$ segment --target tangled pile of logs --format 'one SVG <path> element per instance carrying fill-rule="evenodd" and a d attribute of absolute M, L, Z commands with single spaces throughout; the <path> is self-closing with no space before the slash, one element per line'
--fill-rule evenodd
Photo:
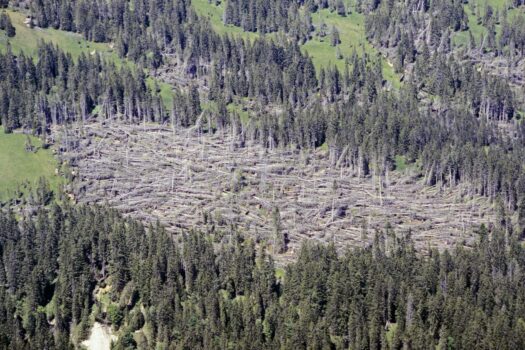
<path fill-rule="evenodd" d="M 106 203 L 137 219 L 153 223 L 159 220 L 173 233 L 212 224 L 217 229 L 229 230 L 235 228 L 271 243 L 276 231 L 275 213 L 277 208 L 279 229 L 288 237 L 288 253 L 291 257 L 302 240 L 307 239 L 325 242 L 334 241 L 337 246 L 360 245 L 372 239 L 375 229 L 384 229 L 389 222 L 397 232 L 410 230 L 418 248 L 426 249 L 430 246 L 442 248 L 460 242 L 471 243 L 475 238 L 471 227 L 493 221 L 491 204 L 483 198 L 465 198 L 460 188 L 445 190 L 424 186 L 417 176 L 392 172 L 382 179 L 355 177 L 350 168 L 331 167 L 324 150 L 300 151 L 287 149 L 267 150 L 256 144 L 239 143 L 237 137 L 230 133 L 205 134 L 195 129 L 177 130 L 157 125 L 132 125 L 96 122 L 57 133 L 63 145 L 61 156 L 73 169 L 77 177 L 73 184 L 75 196 L 83 203 Z"/>

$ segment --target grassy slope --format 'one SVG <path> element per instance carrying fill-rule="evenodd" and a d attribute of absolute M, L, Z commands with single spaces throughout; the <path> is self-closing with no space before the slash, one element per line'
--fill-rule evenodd
<path fill-rule="evenodd" d="M 345 17 L 340 16 L 326 9 L 312 15 L 313 22 L 317 29 L 323 21 L 330 31 L 333 25 L 337 28 L 340 34 L 341 43 L 339 49 L 343 57 L 343 59 L 337 60 L 336 53 L 338 50 L 330 45 L 330 37 L 329 35 L 324 38 L 315 37 L 304 45 L 303 48 L 311 56 L 316 67 L 335 65 L 342 71 L 344 69 L 344 58 L 350 58 L 354 50 L 358 53 L 365 52 L 373 57 L 379 55 L 376 49 L 366 40 L 364 22 L 364 15 L 354 11 Z M 395 73 L 391 65 L 383 58 L 383 73 L 386 79 L 396 87 L 400 84 L 399 76 Z"/>
<path fill-rule="evenodd" d="M 24 23 L 25 15 L 8 9 L 8 13 L 16 29 L 16 37 L 8 39 L 14 52 L 16 55 L 22 51 L 27 54 L 34 56 L 37 54 L 38 42 L 42 40 L 47 42 L 51 42 L 59 46 L 65 51 L 69 52 L 72 56 L 76 58 L 82 53 L 88 54 L 95 51 L 104 57 L 118 64 L 120 63 L 118 56 L 107 44 L 90 42 L 83 39 L 81 35 L 54 29 L 42 29 L 38 28 L 32 29 L 28 28 Z M 8 40 L 4 32 L 0 36 L 0 49 L 5 50 Z"/>
<path fill-rule="evenodd" d="M 339 48 L 344 57 L 350 57 L 354 49 L 359 53 L 364 51 L 373 56 L 378 54 L 377 50 L 366 41 L 364 29 L 364 18 L 363 14 L 353 13 L 344 18 L 326 10 L 324 10 L 312 15 L 313 23 L 317 26 L 323 21 L 326 23 L 329 29 L 334 25 L 338 28 L 342 42 Z M 224 10 L 224 2 L 218 6 L 212 5 L 206 0 L 192 0 L 192 4 L 199 15 L 209 18 L 214 29 L 218 32 L 224 34 L 239 35 L 246 39 L 252 40 L 257 37 L 257 33 L 244 32 L 241 28 L 223 24 L 222 19 L 222 14 Z M 330 40 L 328 36 L 321 40 L 316 37 L 306 43 L 302 47 L 312 58 L 316 68 L 325 67 L 336 65 L 343 71 L 344 66 L 344 59 L 337 60 L 336 55 L 336 48 L 330 46 Z M 396 75 L 392 67 L 384 59 L 383 66 L 383 71 L 386 79 L 390 81 L 395 86 L 399 86 L 399 76 Z"/>
<path fill-rule="evenodd" d="M 39 41 L 51 42 L 57 45 L 63 50 L 69 53 L 75 58 L 79 57 L 81 53 L 88 55 L 95 52 L 119 66 L 123 64 L 133 65 L 133 63 L 121 59 L 115 51 L 106 43 L 97 43 L 85 40 L 80 34 L 51 29 L 44 29 L 38 28 L 30 29 L 24 24 L 25 14 L 11 10 L 7 11 L 16 29 L 16 34 L 14 38 L 7 38 L 4 31 L 0 31 L 0 51 L 6 50 L 8 40 L 14 53 L 17 54 L 23 51 L 24 53 L 36 57 Z M 172 108 L 172 89 L 169 84 L 158 82 L 161 91 L 160 94 L 167 108 Z M 151 89 L 155 83 L 154 79 L 148 78 L 147 82 Z"/>
<path fill-rule="evenodd" d="M 224 25 L 222 20 L 224 9 L 224 2 L 217 6 L 211 4 L 206 0 L 192 0 L 192 4 L 195 10 L 199 16 L 205 17 L 209 18 L 213 28 L 216 32 L 220 34 L 224 34 L 239 35 L 246 39 L 252 40 L 258 37 L 258 34 L 249 32 L 244 32 L 242 28 L 231 25 Z"/>
<path fill-rule="evenodd" d="M 341 43 L 339 47 L 343 57 L 350 57 L 353 51 L 361 52 L 365 51 L 369 54 L 376 52 L 373 48 L 366 40 L 364 32 L 364 19 L 362 15 L 355 13 L 342 17 L 327 10 L 323 10 L 312 15 L 314 25 L 318 28 L 321 22 L 325 22 L 330 32 L 334 24 L 340 33 Z M 317 68 L 323 65 L 331 65 L 336 64 L 340 69 L 344 69 L 344 59 L 336 60 L 336 48 L 330 45 L 330 34 L 323 38 L 315 37 L 306 43 L 303 47 L 312 57 Z"/>
<path fill-rule="evenodd" d="M 471 5 L 467 4 L 464 6 L 464 10 L 468 17 L 468 21 L 469 29 L 472 33 L 478 45 L 480 44 L 483 37 L 486 33 L 486 28 L 478 22 L 475 9 L 473 12 Z M 508 3 L 504 0 L 472 0 L 474 5 L 474 9 L 479 8 L 479 12 L 480 16 L 483 16 L 485 11 L 485 4 L 490 5 L 496 11 L 501 12 Z M 456 32 L 452 37 L 454 45 L 467 47 L 469 43 L 469 36 L 468 31 Z M 513 20 L 514 17 L 519 16 L 525 16 L 525 10 L 523 7 L 519 8 L 508 9 L 508 18 L 509 22 Z M 501 25 L 496 24 L 496 35 L 499 35 L 501 30 Z"/>
<path fill-rule="evenodd" d="M 23 186 L 27 182 L 33 185 L 37 183 L 38 179 L 43 176 L 48 179 L 52 189 L 56 189 L 62 178 L 55 175 L 55 170 L 57 166 L 57 162 L 54 158 L 51 150 L 45 150 L 41 148 L 42 142 L 37 138 L 31 137 L 32 145 L 38 148 L 35 153 L 25 151 L 26 135 L 20 134 L 5 134 L 3 128 L 0 126 L 0 200 L 4 200 L 11 197 L 15 194 L 15 190 L 20 187 L 23 193 L 27 191 Z"/>

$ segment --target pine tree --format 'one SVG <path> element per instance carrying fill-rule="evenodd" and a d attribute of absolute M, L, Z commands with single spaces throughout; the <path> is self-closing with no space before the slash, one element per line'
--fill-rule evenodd
<path fill-rule="evenodd" d="M 274 238 L 274 248 L 276 252 L 280 254 L 285 253 L 287 248 L 286 245 L 286 237 L 284 232 L 282 228 L 281 221 L 280 212 L 278 207 L 274 207 L 272 211 L 273 234 Z"/>
<path fill-rule="evenodd" d="M 6 14 L 8 13 L 1 13 L 0 16 L 0 30 L 5 30 L 6 32 L 6 36 L 10 38 L 15 36 L 16 34 L 16 30 L 14 26 L 13 27 L 10 17 Z"/>
<path fill-rule="evenodd" d="M 341 42 L 338 29 L 334 26 L 332 27 L 331 36 L 331 42 L 330 40 L 331 46 L 338 46 Z"/>

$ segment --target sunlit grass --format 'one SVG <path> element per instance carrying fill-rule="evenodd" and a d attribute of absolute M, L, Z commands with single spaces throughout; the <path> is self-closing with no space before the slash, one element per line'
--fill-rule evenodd
<path fill-rule="evenodd" d="M 57 167 L 57 162 L 51 150 L 42 148 L 42 143 L 40 139 L 30 136 L 29 138 L 36 152 L 28 152 L 25 147 L 28 136 L 21 134 L 5 134 L 3 127 L 0 126 L 0 200 L 5 200 L 14 196 L 19 192 L 22 194 L 27 194 L 29 187 L 35 188 L 40 177 L 46 178 L 53 190 L 57 189 L 62 178 L 54 174 Z"/>
<path fill-rule="evenodd" d="M 314 25 L 318 28 L 323 21 L 330 30 L 335 24 L 340 34 L 341 43 L 338 47 L 344 59 L 337 59 L 337 48 L 330 45 L 330 39 L 329 35 L 324 38 L 314 37 L 302 46 L 302 50 L 310 55 L 318 72 L 321 67 L 328 68 L 326 67 L 337 66 L 343 72 L 346 58 L 351 57 L 354 50 L 359 54 L 366 52 L 372 57 L 376 57 L 380 54 L 371 44 L 367 42 L 365 35 L 364 20 L 364 15 L 354 12 L 344 17 L 341 16 L 328 10 L 323 10 L 311 15 Z M 209 3 L 208 0 L 193 0 L 192 4 L 198 14 L 209 19 L 213 27 L 218 33 L 239 36 L 251 40 L 258 37 L 259 34 L 250 32 L 244 32 L 242 28 L 230 25 L 225 25 L 222 20 L 226 2 L 224 1 L 218 6 Z M 394 71 L 392 64 L 383 57 L 383 72 L 385 79 L 391 82 L 394 87 L 399 87 L 400 83 L 400 78 Z M 268 34 L 265 36 L 275 37 L 275 34 Z"/>

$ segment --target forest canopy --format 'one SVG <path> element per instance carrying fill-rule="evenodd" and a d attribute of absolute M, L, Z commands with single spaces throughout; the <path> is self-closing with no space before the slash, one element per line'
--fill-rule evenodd
<path fill-rule="evenodd" d="M 457 248 L 442 252 L 433 249 L 424 255 L 416 253 L 409 233 L 396 232 L 390 228 L 375 233 L 373 243 L 361 248 L 348 249 L 338 254 L 334 245 L 304 244 L 297 256 L 297 261 L 286 266 L 283 274 L 277 274 L 273 259 L 250 238 L 236 233 L 219 245 L 214 237 L 190 231 L 175 242 L 159 225 L 146 227 L 107 208 L 63 205 L 52 202 L 19 220 L 12 212 L 3 210 L 0 215 L 0 284 L 0 342 L 4 348 L 68 349 L 88 335 L 92 320 L 108 323 L 119 333 L 116 349 L 165 347 L 220 349 L 230 346 L 237 348 L 276 349 L 338 348 L 401 349 L 447 348 L 514 349 L 524 347 L 525 251 L 514 236 L 509 238 L 501 229 L 478 228 L 478 244 L 472 249 Z"/>

